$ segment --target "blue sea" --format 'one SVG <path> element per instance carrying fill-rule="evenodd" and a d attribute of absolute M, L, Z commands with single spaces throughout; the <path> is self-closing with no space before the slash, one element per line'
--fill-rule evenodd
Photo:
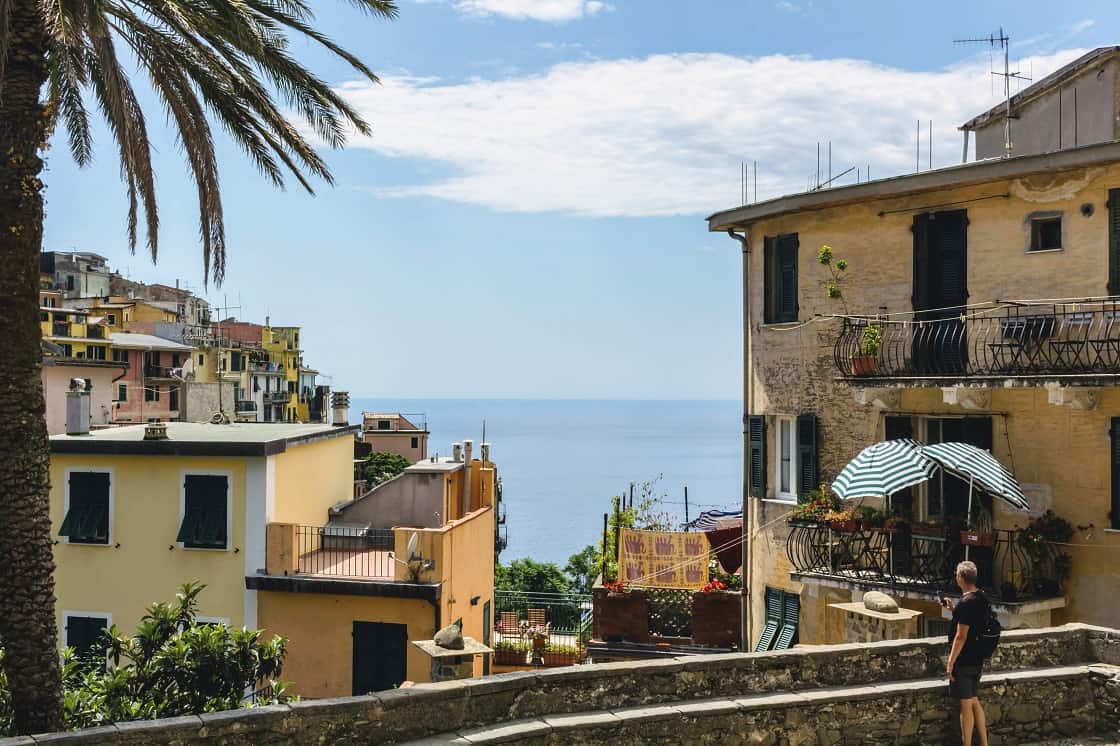
<path fill-rule="evenodd" d="M 738 509 L 742 500 L 741 402 L 726 401 L 361 399 L 351 400 L 351 422 L 359 423 L 362 411 L 424 413 L 430 429 L 429 454 L 450 455 L 451 443 L 473 438 L 476 451 L 484 436 L 492 445 L 491 459 L 497 464 L 502 480 L 509 544 L 501 559 L 506 562 L 523 556 L 564 565 L 569 556 L 601 537 L 604 513 L 610 510 L 612 496 L 628 492 L 630 483 L 656 480 L 655 493 L 665 495 L 664 510 L 684 521 L 684 487 L 688 488 L 690 519 L 706 508 Z"/>

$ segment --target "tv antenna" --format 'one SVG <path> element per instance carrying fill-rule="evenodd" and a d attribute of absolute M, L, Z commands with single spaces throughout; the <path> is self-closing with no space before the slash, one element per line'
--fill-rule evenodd
<path fill-rule="evenodd" d="M 990 74 L 1004 78 L 1006 108 L 1004 131 L 1005 134 L 1004 157 L 1010 158 L 1013 146 L 1011 139 L 1011 89 L 1010 82 L 1013 77 L 1018 80 L 1031 81 L 1030 77 L 1022 75 L 1019 71 L 1011 72 L 1009 64 L 1009 54 L 1010 38 L 1000 26 L 998 33 L 992 33 L 987 37 L 982 37 L 959 39 L 953 41 L 958 44 L 988 44 L 991 49 L 1002 49 L 1004 58 L 1004 69 L 1002 73 L 992 70 Z"/>

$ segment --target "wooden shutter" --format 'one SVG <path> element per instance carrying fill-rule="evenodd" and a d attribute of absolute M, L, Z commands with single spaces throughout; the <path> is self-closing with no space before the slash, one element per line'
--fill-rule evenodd
<path fill-rule="evenodd" d="M 817 417 L 813 414 L 802 414 L 797 419 L 798 467 L 798 495 L 804 495 L 819 486 L 819 463 L 817 434 L 818 430 Z"/>
<path fill-rule="evenodd" d="M 772 237 L 764 237 L 764 246 L 763 288 L 764 292 L 764 323 L 773 323 L 777 321 L 778 311 L 778 263 L 776 255 L 777 247 L 776 239 Z"/>
<path fill-rule="evenodd" d="M 1108 206 L 1109 214 L 1108 291 L 1110 295 L 1120 295 L 1120 188 L 1109 190 Z"/>
<path fill-rule="evenodd" d="M 760 415 L 752 415 L 748 418 L 749 476 L 749 495 L 753 497 L 766 497 L 766 473 L 767 469 L 766 455 L 765 418 Z"/>
<path fill-rule="evenodd" d="M 798 317 L 798 255 L 799 243 L 798 234 L 787 234 L 777 238 L 778 276 L 779 295 L 777 312 L 779 321 L 785 322 L 796 321 Z"/>
<path fill-rule="evenodd" d="M 930 308 L 929 253 L 930 213 L 923 213 L 914 216 L 912 228 L 913 236 L 913 273 L 912 306 L 915 311 L 921 311 Z"/>
<path fill-rule="evenodd" d="M 227 503 L 228 481 L 226 476 L 204 475 L 186 475 L 184 484 L 185 494 L 184 518 L 176 539 L 191 548 L 226 548 L 228 539 L 227 532 Z"/>
<path fill-rule="evenodd" d="M 938 284 L 932 299 L 938 309 L 967 305 L 967 210 L 956 210 L 936 213 L 934 217 L 934 227 L 933 234 L 936 238 L 936 246 L 932 249 L 936 254 L 937 276 L 932 278 Z"/>
<path fill-rule="evenodd" d="M 58 535 L 66 536 L 73 542 L 101 544 L 107 544 L 110 520 L 109 507 L 110 477 L 107 472 L 72 472 L 69 476 L 69 507 Z"/>
<path fill-rule="evenodd" d="M 1110 440 L 1111 495 L 1110 526 L 1114 529 L 1120 529 L 1120 417 L 1111 417 Z"/>

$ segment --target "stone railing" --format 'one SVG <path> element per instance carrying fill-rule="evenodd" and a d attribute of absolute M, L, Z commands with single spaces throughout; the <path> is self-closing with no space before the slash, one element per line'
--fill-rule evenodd
<path fill-rule="evenodd" d="M 753 654 L 724 654 L 551 669 L 424 685 L 358 697 L 320 700 L 162 720 L 120 724 L 70 734 L 67 744 L 317 743 L 395 743 L 445 734 L 449 743 L 459 733 L 474 743 L 600 743 L 609 739 L 632 744 L 687 740 L 692 743 L 721 743 L 730 731 L 753 743 L 943 743 L 953 732 L 958 718 L 945 697 L 945 641 L 928 639 L 826 646 Z M 1120 631 L 1071 623 L 1060 628 L 1007 631 L 981 687 L 991 733 L 1006 745 L 1058 735 L 1082 735 L 1120 730 Z M 35 739 L 0 740 L 0 746 L 31 746 Z"/>

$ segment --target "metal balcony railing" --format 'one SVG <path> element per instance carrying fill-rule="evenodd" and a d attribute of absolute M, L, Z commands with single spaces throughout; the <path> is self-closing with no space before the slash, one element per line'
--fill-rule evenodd
<path fill-rule="evenodd" d="M 388 555 L 394 548 L 394 537 L 392 529 L 377 529 L 362 527 L 329 525 L 325 526 L 299 526 L 296 530 L 299 574 L 334 576 L 386 580 L 394 580 L 395 572 L 394 560 Z"/>
<path fill-rule="evenodd" d="M 256 401 L 247 400 L 240 400 L 236 402 L 236 412 L 256 412 Z"/>
<path fill-rule="evenodd" d="M 841 376 L 848 379 L 944 379 L 985 378 L 994 379 L 1106 375 L 1120 375 L 1120 298 L 1072 303 L 1033 303 L 995 304 L 952 312 L 918 312 L 909 317 L 846 317 L 834 347 L 834 362 Z"/>
<path fill-rule="evenodd" d="M 171 378 L 172 374 L 173 368 L 169 367 L 150 365 L 144 365 L 144 375 L 148 378 Z"/>
<path fill-rule="evenodd" d="M 584 660 L 587 654 L 585 644 L 592 634 L 592 598 L 589 594 L 569 593 L 535 593 L 494 590 L 493 631 L 492 642 L 496 651 L 495 660 L 497 664 L 557 666 L 576 664 Z"/>
<path fill-rule="evenodd" d="M 278 392 L 266 392 L 263 396 L 265 403 L 272 404 L 285 404 L 289 402 L 291 398 L 291 393 L 284 391 Z"/>
<path fill-rule="evenodd" d="M 917 533 L 908 528 L 893 530 L 874 528 L 839 531 L 826 524 L 791 521 L 786 545 L 787 557 L 796 572 L 867 585 L 927 591 L 932 594 L 938 591 L 958 592 L 953 577 L 957 563 L 965 559 L 965 548 L 962 544 L 959 531 L 942 530 L 936 533 Z M 1020 539 L 1021 530 L 994 530 L 995 537 L 991 546 L 969 546 L 969 557 L 980 569 L 980 586 L 992 597 L 1007 602 L 1062 596 L 1061 589 L 1049 578 L 1054 572 L 1044 563 L 1033 561 L 1030 552 Z"/>
<path fill-rule="evenodd" d="M 51 335 L 58 337 L 70 337 L 70 324 L 67 322 L 53 322 L 51 328 Z"/>

